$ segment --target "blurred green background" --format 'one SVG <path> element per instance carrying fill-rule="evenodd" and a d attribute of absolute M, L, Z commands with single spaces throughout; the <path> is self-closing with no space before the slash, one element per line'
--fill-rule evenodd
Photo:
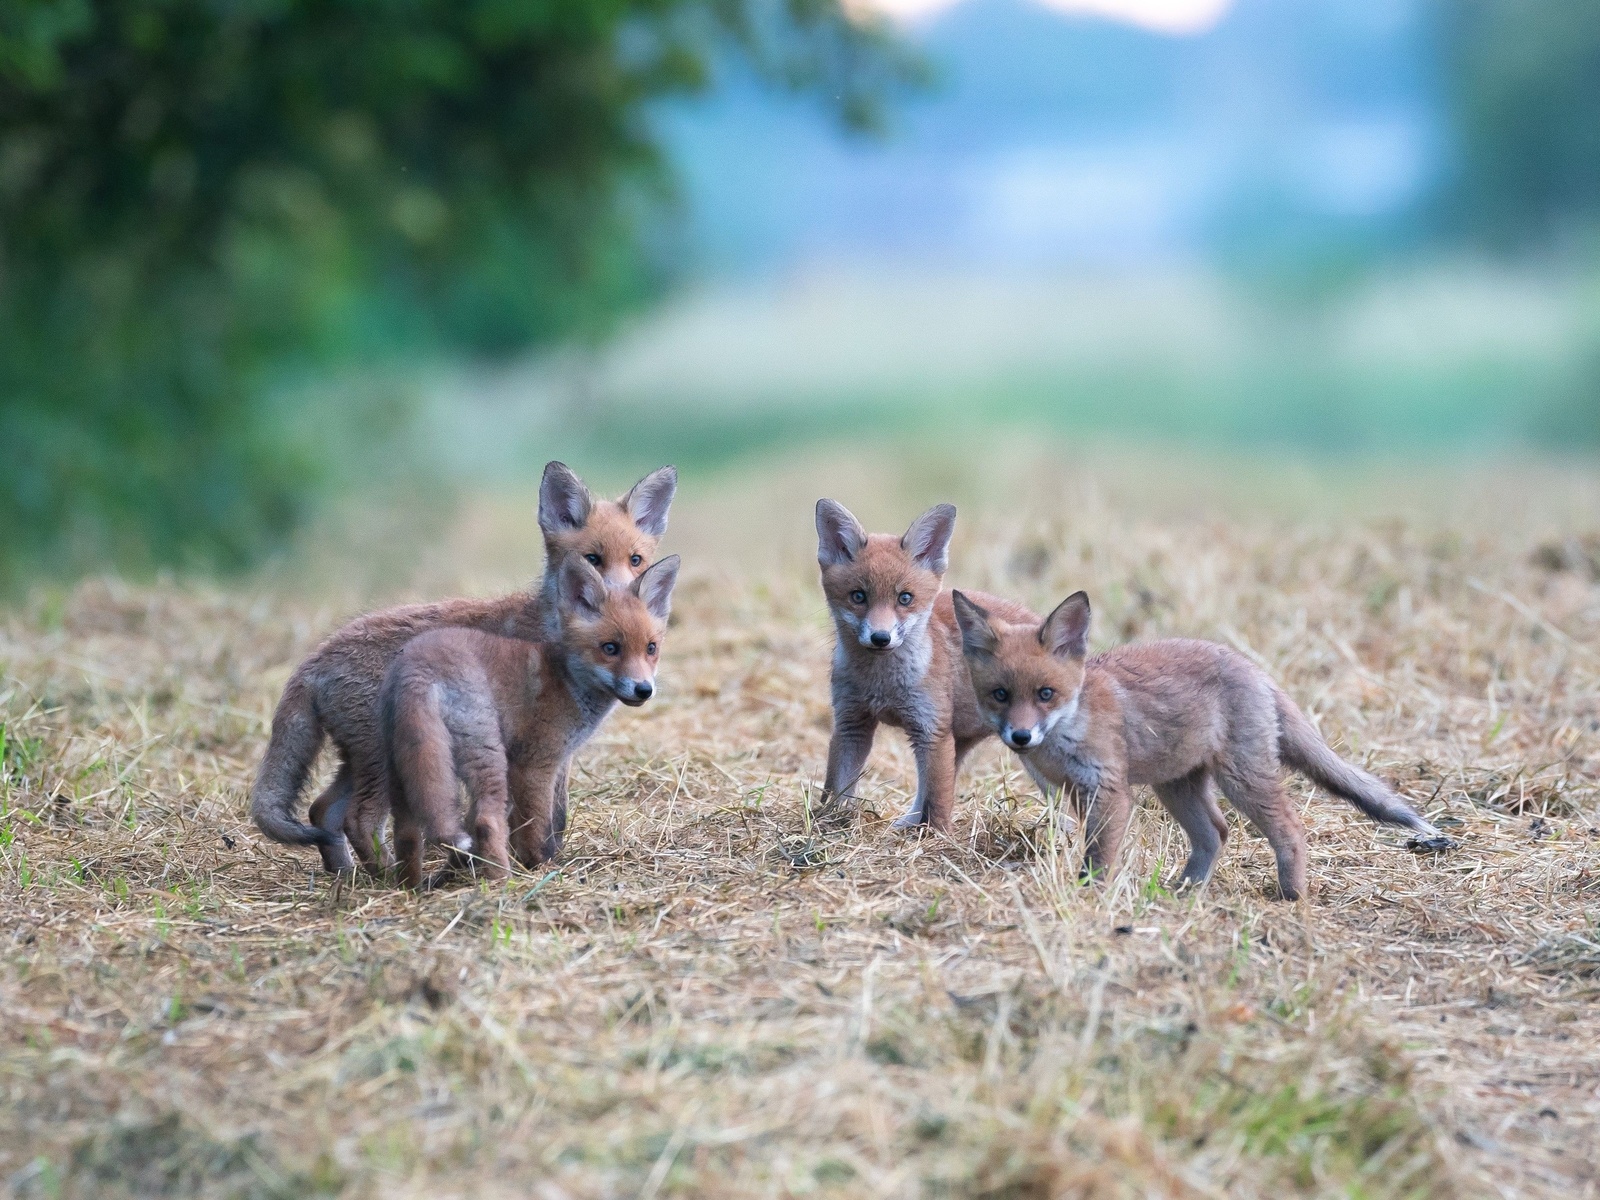
<path fill-rule="evenodd" d="M 675 460 L 693 477 L 798 445 L 1095 437 L 1348 458 L 1508 450 L 1591 455 L 1600 444 L 1600 8 L 1590 0 L 1355 0 L 1336 9 L 1306 0 L 918 0 L 840 5 L 833 0 L 322 0 L 0 0 L 0 586 L 100 569 L 240 570 L 282 553 L 327 505 L 356 495 L 436 505 L 453 490 L 527 481 L 552 456 L 606 476 Z"/>

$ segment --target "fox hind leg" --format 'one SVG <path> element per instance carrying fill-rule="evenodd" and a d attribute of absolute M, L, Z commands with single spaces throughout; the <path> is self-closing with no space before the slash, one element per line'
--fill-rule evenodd
<path fill-rule="evenodd" d="M 951 831 L 959 757 L 955 736 L 946 734 L 928 747 L 925 756 L 919 756 L 919 790 L 924 796 L 923 802 L 925 819 L 932 828 L 945 834 Z"/>
<path fill-rule="evenodd" d="M 550 826 L 542 851 L 544 861 L 551 861 L 559 857 L 563 844 L 568 821 L 569 798 L 568 793 L 569 760 L 561 765 L 554 780 L 554 796 Z"/>
<path fill-rule="evenodd" d="M 339 836 L 335 845 L 319 847 L 324 869 L 331 873 L 348 874 L 355 870 L 349 846 L 344 836 L 344 825 L 353 794 L 353 777 L 348 761 L 341 761 L 334 779 L 311 806 L 308 819 L 313 824 Z"/>
<path fill-rule="evenodd" d="M 1179 887 L 1203 884 L 1212 874 L 1216 858 L 1227 838 L 1226 821 L 1217 804 L 1209 768 L 1202 767 L 1186 776 L 1154 786 L 1157 796 L 1187 835 L 1190 843 L 1190 855 L 1178 882 Z"/>
<path fill-rule="evenodd" d="M 1274 851 L 1281 894 L 1285 900 L 1298 900 L 1306 894 L 1306 851 L 1304 826 L 1299 814 L 1285 792 L 1276 770 L 1234 769 L 1219 771 L 1218 780 L 1224 793 L 1230 801 L 1268 840 Z"/>
<path fill-rule="evenodd" d="M 507 756 L 498 736 L 477 740 L 469 746 L 458 746 L 457 765 L 471 801 L 470 824 L 472 831 L 471 849 L 474 869 L 493 879 L 504 879 L 509 872 L 510 805 Z"/>
<path fill-rule="evenodd" d="M 365 764 L 354 769 L 352 795 L 344 821 L 345 834 L 362 867 L 371 874 L 381 879 L 388 865 L 386 853 L 381 841 L 382 827 L 391 807 L 387 771 L 377 764 Z"/>
<path fill-rule="evenodd" d="M 394 801 L 395 849 L 404 883 L 415 890 L 423 885 L 423 852 L 427 840 L 461 848 L 471 845 L 460 825 L 457 778 L 450 732 L 436 708 L 421 697 L 404 696 L 398 701 L 392 733 L 392 753 L 396 776 Z"/>

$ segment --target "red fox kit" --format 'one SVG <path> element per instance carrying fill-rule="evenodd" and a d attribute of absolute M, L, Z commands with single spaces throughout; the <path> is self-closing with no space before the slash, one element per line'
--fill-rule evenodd
<path fill-rule="evenodd" d="M 397 655 L 384 680 L 381 707 L 392 780 L 395 850 L 405 884 L 421 887 L 424 840 L 478 856 L 492 877 L 504 877 L 512 855 L 531 866 L 558 853 L 555 786 L 572 756 L 618 702 L 637 707 L 650 698 L 680 559 L 674 555 L 655 563 L 625 588 L 608 588 L 599 573 L 581 557 L 568 557 L 556 574 L 557 637 L 545 643 L 509 638 L 465 628 L 436 629 L 413 638 Z M 463 828 L 457 798 L 457 777 L 469 792 L 471 835 Z"/>
<path fill-rule="evenodd" d="M 894 823 L 898 829 L 928 823 L 941 832 L 950 829 L 957 771 L 967 751 L 993 731 L 978 710 L 963 660 L 950 595 L 940 590 L 957 510 L 949 504 L 938 505 L 918 517 L 903 536 L 868 534 L 854 516 L 834 500 L 819 500 L 816 515 L 822 585 L 838 634 L 832 669 L 833 728 L 823 795 L 824 803 L 850 794 L 863 770 L 879 724 L 903 727 L 912 745 L 918 768 L 918 789 L 912 807 Z M 1013 622 L 1038 621 L 1027 609 L 995 597 L 982 596 L 984 603 Z"/>
<path fill-rule="evenodd" d="M 1186 833 L 1192 848 L 1179 885 L 1198 884 L 1208 879 L 1228 829 L 1213 792 L 1217 788 L 1266 836 L 1275 854 L 1282 897 L 1298 900 L 1306 889 L 1305 834 L 1298 813 L 1281 788 L 1281 765 L 1291 767 L 1376 820 L 1415 830 L 1414 849 L 1443 849 L 1453 844 L 1376 778 L 1342 760 L 1329 748 L 1294 702 L 1259 667 L 1228 647 L 1202 641 L 1174 639 L 1118 648 L 1087 658 L 1090 605 L 1083 591 L 1068 597 L 1042 624 L 1020 623 L 990 611 L 983 599 L 957 591 L 953 597 L 966 660 L 984 717 L 1047 793 L 1070 787 L 1088 838 L 1085 871 L 1107 870 L 1114 864 L 1131 816 L 1132 787 L 1148 784 Z"/>
<path fill-rule="evenodd" d="M 559 567 L 571 557 L 590 563 L 611 583 L 629 583 L 652 561 L 676 487 L 676 469 L 666 466 L 643 479 L 619 501 L 594 500 L 580 478 L 562 463 L 550 462 L 541 482 L 538 519 L 545 540 L 546 570 L 538 590 L 491 599 L 461 599 L 393 608 L 357 618 L 329 637 L 290 677 L 273 718 L 271 737 L 252 790 L 251 813 L 259 829 L 278 842 L 318 845 L 326 870 L 351 870 L 350 846 L 371 871 L 382 867 L 377 836 L 390 808 L 377 700 L 385 671 L 401 648 L 416 635 L 436 628 L 463 627 L 523 640 L 545 639 L 555 632 L 554 594 Z M 334 741 L 341 761 L 334 780 L 312 806 L 309 825 L 295 818 L 299 798 L 326 735 Z M 558 782 L 557 828 L 565 817 L 565 779 Z"/>

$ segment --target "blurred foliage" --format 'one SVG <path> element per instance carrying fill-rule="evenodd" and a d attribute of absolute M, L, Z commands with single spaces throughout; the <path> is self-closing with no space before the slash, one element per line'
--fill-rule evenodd
<path fill-rule="evenodd" d="M 1447 197 L 1462 230 L 1490 247 L 1503 250 L 1539 249 L 1600 225 L 1600 4 L 1590 0 L 1445 0 L 1442 6 L 1446 75 L 1458 143 L 1459 173 Z"/>
<path fill-rule="evenodd" d="M 881 29 L 847 21 L 837 0 L 0 0 L 0 564 L 0 584 L 34 571 L 70 571 L 104 559 L 135 569 L 162 563 L 234 567 L 254 560 L 297 525 L 331 470 L 329 438 L 316 413 L 293 412 L 272 398 L 292 373 L 402 352 L 502 353 L 555 336 L 595 337 L 660 281 L 649 251 L 650 218 L 671 190 L 646 119 L 652 101 L 709 87 L 718 56 L 741 53 L 769 80 L 818 93 L 848 126 L 871 126 L 883 99 L 915 71 Z M 385 420 L 373 417 L 362 432 L 366 452 L 378 450 Z"/>

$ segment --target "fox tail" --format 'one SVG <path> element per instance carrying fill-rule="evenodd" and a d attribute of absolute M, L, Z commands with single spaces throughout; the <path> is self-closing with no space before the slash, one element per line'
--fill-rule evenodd
<path fill-rule="evenodd" d="M 322 744 L 324 733 L 310 686 L 297 672 L 289 681 L 274 714 L 269 742 L 252 788 L 250 810 L 253 821 L 266 836 L 280 843 L 334 847 L 343 836 L 297 819 L 295 809 Z"/>
<path fill-rule="evenodd" d="M 1430 839 L 1446 840 L 1440 832 L 1377 778 L 1344 760 L 1331 750 L 1298 706 L 1283 691 L 1274 689 L 1279 729 L 1279 750 L 1282 761 L 1324 789 L 1346 800 L 1377 822 L 1409 828 L 1419 834 L 1419 840 Z"/>

